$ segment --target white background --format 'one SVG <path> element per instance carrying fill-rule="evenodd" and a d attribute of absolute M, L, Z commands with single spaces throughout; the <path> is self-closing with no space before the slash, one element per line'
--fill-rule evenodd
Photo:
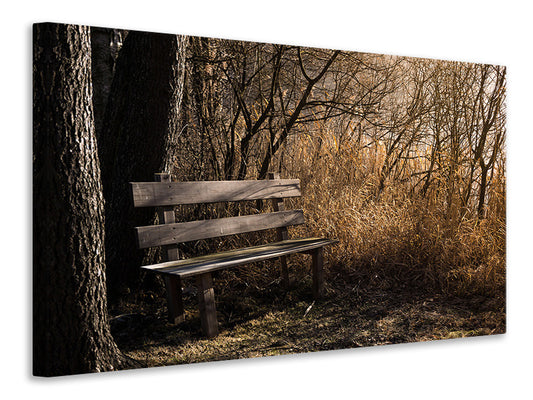
<path fill-rule="evenodd" d="M 532 270 L 531 193 L 532 128 L 530 124 L 533 109 L 531 12 L 524 1 L 366 1 L 362 2 L 333 0 L 296 2 L 285 1 L 176 1 L 167 3 L 155 1 L 48 1 L 37 2 L 6 2 L 2 3 L 0 94 L 2 198 L 1 211 L 2 259 L 0 283 L 1 306 L 0 373 L 2 398 L 77 399 L 110 398 L 144 399 L 165 397 L 186 398 L 287 398 L 353 398 L 460 399 L 525 398 L 531 396 L 533 315 L 531 311 Z M 59 22 L 302 45 L 382 53 L 508 65 L 508 334 L 498 336 L 390 346 L 299 355 L 49 379 L 31 377 L 31 84 L 31 23 L 45 21 Z"/>

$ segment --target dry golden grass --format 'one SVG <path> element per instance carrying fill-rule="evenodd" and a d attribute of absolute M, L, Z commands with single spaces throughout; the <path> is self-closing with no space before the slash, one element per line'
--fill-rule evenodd
<path fill-rule="evenodd" d="M 504 296 L 505 284 L 505 177 L 496 174 L 489 196 L 486 218 L 478 219 L 475 212 L 458 216 L 458 210 L 447 205 L 443 190 L 430 192 L 424 198 L 411 189 L 413 183 L 408 180 L 389 180 L 378 196 L 378 175 L 383 157 L 383 149 L 370 147 L 358 152 L 347 146 L 324 140 L 319 155 L 309 142 L 297 148 L 287 167 L 287 176 L 301 178 L 303 192 L 301 203 L 306 215 L 307 226 L 297 229 L 297 234 L 335 237 L 341 242 L 328 251 L 329 265 L 339 267 L 352 276 L 367 280 L 382 287 L 420 285 L 446 293 L 463 295 L 480 294 Z M 405 169 L 404 176 L 424 168 L 423 161 L 411 160 Z"/>

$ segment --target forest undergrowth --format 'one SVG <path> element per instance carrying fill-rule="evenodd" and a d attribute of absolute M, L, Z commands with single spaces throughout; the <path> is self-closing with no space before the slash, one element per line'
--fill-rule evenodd
<path fill-rule="evenodd" d="M 422 197 L 412 189 L 412 181 L 390 180 L 379 190 L 379 149 L 354 154 L 353 150 L 333 142 L 323 143 L 318 157 L 314 147 L 299 147 L 285 164 L 282 177 L 301 178 L 302 198 L 287 201 L 289 208 L 304 208 L 306 225 L 290 228 L 291 237 L 321 236 L 339 239 L 339 243 L 326 249 L 325 299 L 315 302 L 311 296 L 310 257 L 303 255 L 290 256 L 291 290 L 282 288 L 278 263 L 273 261 L 222 271 L 214 275 L 220 335 L 209 341 L 201 336 L 194 280 L 184 282 L 185 322 L 177 326 L 166 323 L 165 305 L 160 294 L 147 291 L 132 294 L 111 310 L 112 331 L 122 351 L 146 366 L 155 366 L 264 356 L 505 333 L 505 197 L 504 178 L 495 178 L 484 218 L 480 219 L 475 212 L 463 212 L 447 203 L 445 185 Z M 229 237 L 215 243 L 206 243 L 188 248 L 190 254 L 255 244 L 270 234 L 260 234 Z M 198 214 L 233 212 L 220 206 L 210 209 L 185 209 L 180 211 Z"/>
<path fill-rule="evenodd" d="M 449 193 L 446 183 L 442 181 L 423 196 L 417 191 L 413 179 L 403 178 L 416 175 L 416 171 L 422 169 L 416 160 L 405 166 L 402 176 L 386 181 L 383 188 L 379 190 L 380 158 L 379 149 L 355 153 L 349 148 L 332 144 L 333 149 L 323 149 L 318 161 L 308 156 L 309 150 L 301 147 L 293 158 L 295 173 L 302 181 L 302 194 L 301 203 L 307 218 L 307 227 L 300 228 L 302 236 L 307 234 L 337 238 L 341 242 L 330 250 L 330 264 L 338 266 L 355 279 L 364 279 L 384 289 L 401 285 L 421 286 L 448 295 L 468 296 L 473 295 L 505 297 L 505 178 L 499 175 L 494 177 L 484 218 L 480 218 L 474 211 L 461 208 Z"/>

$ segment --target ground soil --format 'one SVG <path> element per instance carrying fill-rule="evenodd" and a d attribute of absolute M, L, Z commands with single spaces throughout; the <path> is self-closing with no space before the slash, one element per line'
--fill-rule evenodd
<path fill-rule="evenodd" d="M 183 323 L 175 326 L 167 322 L 164 298 L 149 291 L 127 296 L 110 310 L 110 318 L 112 334 L 123 353 L 146 367 L 276 355 L 455 338 L 504 333 L 506 328 L 505 301 L 503 296 L 489 296 L 477 295 L 465 297 L 450 296 L 438 292 L 405 286 L 383 288 L 383 285 L 354 283 L 338 276 L 327 281 L 324 300 L 316 301 L 312 299 L 310 278 L 303 277 L 292 283 L 291 291 L 283 289 L 279 279 L 264 280 L 261 285 L 253 284 L 254 279 L 247 280 L 236 272 L 230 276 L 214 277 L 220 335 L 209 340 L 202 337 L 199 320 L 194 282 L 185 282 L 184 299 L 186 317 Z"/>

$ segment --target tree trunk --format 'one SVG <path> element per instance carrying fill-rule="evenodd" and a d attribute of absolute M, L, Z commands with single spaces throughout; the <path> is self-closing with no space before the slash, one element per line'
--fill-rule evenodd
<path fill-rule="evenodd" d="M 90 33 L 88 27 L 46 23 L 33 26 L 34 49 L 33 188 L 33 373 L 40 376 L 52 376 L 114 370 L 125 365 L 122 357 L 111 336 L 108 323 L 104 255 L 104 209 L 99 165 L 94 130 L 92 98 Z"/>
<path fill-rule="evenodd" d="M 118 57 L 113 81 L 105 115 L 99 149 L 102 167 L 102 177 L 106 207 L 106 249 L 109 293 L 113 296 L 128 288 L 138 286 L 144 253 L 137 249 L 133 227 L 150 224 L 154 216 L 154 210 L 132 209 L 128 181 L 152 181 L 154 173 L 163 171 L 174 173 L 177 166 L 175 142 L 178 136 L 183 85 L 186 37 L 133 31 L 128 33 Z"/>
<path fill-rule="evenodd" d="M 193 112 L 195 125 L 200 137 L 200 160 L 209 159 L 209 162 L 212 167 L 212 174 L 203 167 L 199 172 L 199 177 L 201 180 L 208 178 L 219 180 L 222 176 L 222 170 L 217 153 L 216 143 L 212 140 L 217 134 L 221 126 L 217 126 L 217 118 L 219 118 L 220 108 L 220 96 L 218 92 L 218 79 L 214 72 L 214 68 L 207 60 L 215 59 L 216 49 L 214 49 L 208 38 L 192 37 L 190 41 L 190 45 L 192 56 L 190 79 L 191 87 L 190 86 L 192 105 L 191 109 Z M 208 146 L 207 150 L 204 148 Z"/>
<path fill-rule="evenodd" d="M 487 179 L 489 168 L 482 164 L 481 167 L 481 178 L 479 190 L 479 196 L 477 210 L 477 214 L 479 219 L 483 219 L 485 216 L 485 201 L 487 186 Z"/>
<path fill-rule="evenodd" d="M 96 137 L 98 141 L 101 132 L 103 119 L 113 77 L 116 59 L 124 38 L 127 34 L 127 31 L 108 28 L 91 27 L 91 65 L 92 73 L 93 95 L 94 120 Z"/>

